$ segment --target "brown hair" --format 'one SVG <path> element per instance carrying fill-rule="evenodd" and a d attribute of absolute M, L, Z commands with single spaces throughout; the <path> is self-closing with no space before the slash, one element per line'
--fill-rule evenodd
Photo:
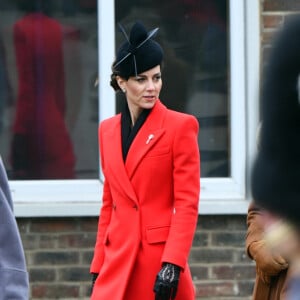
<path fill-rule="evenodd" d="M 115 92 L 121 91 L 121 89 L 118 84 L 117 80 L 117 76 L 119 76 L 126 80 L 126 81 L 130 78 L 128 77 L 121 76 L 120 72 L 117 70 L 115 68 L 116 60 L 112 65 L 111 69 L 112 71 L 110 83 L 111 87 L 113 88 Z"/>
<path fill-rule="evenodd" d="M 121 91 L 121 89 L 118 84 L 116 77 L 119 75 L 113 72 L 111 75 L 110 86 L 111 84 L 111 86 L 116 92 Z"/>
<path fill-rule="evenodd" d="M 111 78 L 110 82 L 110 86 L 114 89 L 115 92 L 121 91 L 121 89 L 118 84 L 117 79 L 116 80 L 117 76 L 119 76 L 123 78 L 123 79 L 127 81 L 128 80 L 130 76 L 129 77 L 125 76 L 121 76 L 119 71 L 115 70 L 114 66 L 115 62 L 114 62 L 111 68 L 112 69 L 112 73 L 110 77 Z M 163 69 L 164 64 L 162 61 L 160 64 L 161 70 Z"/>

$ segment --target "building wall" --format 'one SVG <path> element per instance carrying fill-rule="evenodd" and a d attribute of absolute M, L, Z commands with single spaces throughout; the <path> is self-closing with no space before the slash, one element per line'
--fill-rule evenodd
<path fill-rule="evenodd" d="M 79 218 L 18 218 L 18 222 L 26 254 L 31 286 L 31 294 L 30 299 L 89 299 L 91 277 L 89 273 L 89 266 L 93 253 L 97 224 L 97 218 Z M 197 299 L 231 300 L 250 300 L 255 274 L 255 264 L 246 256 L 244 246 L 246 227 L 246 215 L 226 215 L 204 216 L 200 215 L 197 229 L 190 257 L 190 264 L 197 291 Z M 300 2 L 293 0 L 261 0 L 261 40 L 262 58 L 266 57 L 271 39 L 277 27 L 283 23 L 286 16 L 300 9 Z"/>
<path fill-rule="evenodd" d="M 97 226 L 97 217 L 87 218 L 48 218 L 18 219 L 19 226 L 26 254 L 31 286 L 31 299 L 88 299 L 91 283 L 91 277 L 89 273 L 89 266 L 92 258 Z M 199 299 L 235 299 L 244 300 L 248 299 L 252 289 L 254 276 L 254 264 L 245 256 L 244 245 L 246 226 L 245 216 L 199 216 L 198 226 L 190 256 L 190 264 Z"/>

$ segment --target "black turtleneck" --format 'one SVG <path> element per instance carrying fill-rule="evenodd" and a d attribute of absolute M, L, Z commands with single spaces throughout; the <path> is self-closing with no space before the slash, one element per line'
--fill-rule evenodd
<path fill-rule="evenodd" d="M 133 127 L 132 128 L 132 123 L 130 114 L 128 106 L 126 101 L 124 108 L 121 114 L 121 127 L 122 145 L 122 149 L 123 159 L 125 163 L 126 159 L 130 147 L 135 137 L 142 126 L 146 120 L 151 110 L 147 109 L 144 109 L 139 116 L 135 123 Z"/>

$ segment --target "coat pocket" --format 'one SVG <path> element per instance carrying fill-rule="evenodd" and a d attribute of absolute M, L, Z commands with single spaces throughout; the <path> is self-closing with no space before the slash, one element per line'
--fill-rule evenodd
<path fill-rule="evenodd" d="M 161 147 L 163 146 L 158 147 L 154 146 L 151 150 L 148 151 L 150 152 L 148 152 L 146 157 L 151 157 L 162 156 L 168 154 L 170 152 L 170 148 L 169 146 L 165 146 Z"/>
<path fill-rule="evenodd" d="M 169 234 L 170 226 L 168 225 L 166 226 L 155 226 L 147 227 L 146 232 L 146 239 L 149 244 L 162 243 L 166 242 L 167 239 Z"/>

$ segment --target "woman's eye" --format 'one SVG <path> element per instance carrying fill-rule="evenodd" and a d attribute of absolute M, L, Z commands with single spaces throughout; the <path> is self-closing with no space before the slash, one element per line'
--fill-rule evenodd
<path fill-rule="evenodd" d="M 136 81 L 138 82 L 142 82 L 146 79 L 142 78 L 136 78 Z"/>
<path fill-rule="evenodd" d="M 155 81 L 159 81 L 161 78 L 161 76 L 159 75 L 154 78 Z"/>

